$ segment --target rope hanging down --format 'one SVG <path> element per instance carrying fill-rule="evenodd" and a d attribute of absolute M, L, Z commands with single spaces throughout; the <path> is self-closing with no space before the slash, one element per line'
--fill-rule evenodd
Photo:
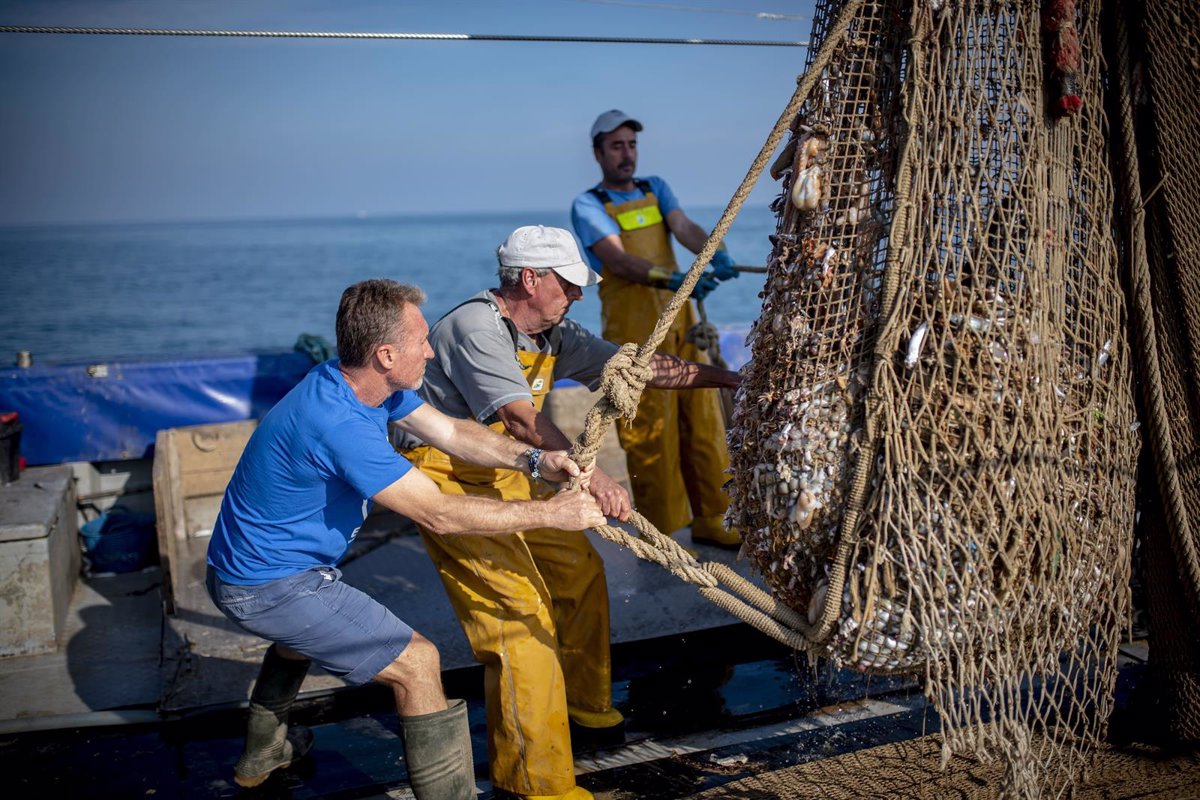
<path fill-rule="evenodd" d="M 606 366 L 601 383 L 602 397 L 587 414 L 584 431 L 578 436 L 572 450 L 574 460 L 584 469 L 593 463 L 608 425 L 618 418 L 633 418 L 643 390 L 652 373 L 648 365 L 681 309 L 689 301 L 691 292 L 795 117 L 850 28 L 850 22 L 865 0 L 850 0 L 840 14 L 829 38 L 825 41 L 807 71 L 799 78 L 796 90 L 706 242 L 644 345 L 624 344 Z M 720 563 L 700 563 L 670 536 L 660 532 L 635 510 L 629 520 L 638 531 L 640 539 L 613 525 L 596 528 L 597 533 L 610 542 L 629 548 L 638 558 L 655 562 L 683 580 L 700 587 L 700 594 L 727 612 L 794 649 L 809 649 L 811 626 L 801 616 Z"/>
<path fill-rule="evenodd" d="M 452 33 L 350 32 L 264 31 L 234 30 L 70 27 L 52 26 L 0 26 L 0 33 L 81 35 L 164 36 L 207 37 L 345 39 L 465 41 L 480 41 L 542 43 L 666 44 L 679 45 L 754 46 L 779 47 L 806 47 L 808 42 L 780 40 L 740 40 L 681 38 L 596 37 Z"/>

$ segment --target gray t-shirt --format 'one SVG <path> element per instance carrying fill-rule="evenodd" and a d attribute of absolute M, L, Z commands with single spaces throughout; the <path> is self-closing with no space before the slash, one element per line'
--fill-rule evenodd
<path fill-rule="evenodd" d="M 532 402 L 532 395 L 523 370 L 515 355 L 512 334 L 496 309 L 484 300 L 496 301 L 491 291 L 484 291 L 452 310 L 432 326 L 428 339 L 435 355 L 427 364 L 424 381 L 418 392 L 423 399 L 439 411 L 456 418 L 471 418 L 485 424 L 495 421 L 498 409 L 512 402 L 523 399 Z M 548 336 L 540 336 L 540 342 L 521 332 L 517 332 L 517 349 L 538 353 L 555 352 L 554 380 L 572 379 L 595 389 L 605 364 L 617 350 L 617 346 L 591 333 L 573 320 L 565 320 L 559 324 L 553 347 Z M 417 446 L 418 442 L 408 435 L 399 444 L 402 449 Z"/>

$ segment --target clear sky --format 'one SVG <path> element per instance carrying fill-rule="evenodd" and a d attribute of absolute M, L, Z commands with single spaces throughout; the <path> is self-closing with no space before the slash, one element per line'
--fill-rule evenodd
<path fill-rule="evenodd" d="M 804 48 L 478 42 L 302 40 L 0 34 L 0 224 L 187 220 L 565 208 L 575 194 L 599 179 L 587 135 L 597 113 L 615 106 L 642 120 L 640 173 L 666 176 L 685 206 L 726 204 L 792 93 L 805 58 Z M 0 25 L 414 32 L 786 40 L 808 39 L 812 0 L 462 0 L 404 2 L 400 0 L 0 0 Z M 767 176 L 749 202 L 764 206 L 778 189 Z"/>

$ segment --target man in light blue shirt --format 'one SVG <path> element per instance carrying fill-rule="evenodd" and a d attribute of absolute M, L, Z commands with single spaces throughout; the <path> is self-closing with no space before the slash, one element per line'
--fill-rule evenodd
<path fill-rule="evenodd" d="M 638 136 L 643 124 L 615 108 L 598 116 L 590 131 L 594 158 L 603 173 L 601 182 L 575 197 L 571 219 L 590 264 L 604 275 L 599 287 L 604 338 L 617 344 L 645 342 L 683 280 L 674 253 L 672 239 L 699 254 L 710 235 L 684 213 L 668 184 L 660 176 L 636 177 Z M 739 548 L 740 534 L 723 526 L 729 500 L 723 488 L 728 460 L 720 398 L 716 391 L 666 392 L 650 388 L 643 392 L 636 417 L 627 425 L 617 426 L 638 511 L 660 531 L 669 534 L 689 526 L 693 542 Z M 698 321 L 697 311 L 687 302 L 665 334 L 658 351 L 699 363 L 708 363 L 708 356 L 689 334 Z M 699 302 L 722 281 L 738 277 L 732 257 L 722 248 L 711 258 L 712 273 L 701 276 L 691 294 Z"/>

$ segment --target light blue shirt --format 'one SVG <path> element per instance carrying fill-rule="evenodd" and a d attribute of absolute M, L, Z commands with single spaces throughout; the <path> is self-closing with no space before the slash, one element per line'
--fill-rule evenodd
<path fill-rule="evenodd" d="M 578 195 L 573 202 L 571 216 L 573 227 L 584 248 L 584 254 L 592 268 L 599 271 L 602 264 L 591 249 L 595 243 L 608 236 L 621 233 L 617 221 L 608 215 L 602 202 L 589 191 Z M 650 176 L 645 178 L 657 200 L 664 221 L 671 212 L 680 208 L 680 204 L 667 183 L 658 176 Z M 622 192 L 604 188 L 615 205 L 645 197 L 644 193 L 636 187 L 632 191 Z M 598 183 L 595 188 L 602 188 Z"/>
<path fill-rule="evenodd" d="M 387 437 L 387 422 L 402 419 L 423 403 L 414 391 L 396 392 L 379 407 L 368 407 L 358 399 L 339 371 L 337 358 L 316 366 L 266 415 L 249 440 L 224 495 L 208 549 L 208 562 L 223 582 L 240 585 L 260 584 L 320 566 L 335 566 L 346 551 L 370 509 L 370 498 L 405 475 L 413 466 L 393 449 Z"/>

